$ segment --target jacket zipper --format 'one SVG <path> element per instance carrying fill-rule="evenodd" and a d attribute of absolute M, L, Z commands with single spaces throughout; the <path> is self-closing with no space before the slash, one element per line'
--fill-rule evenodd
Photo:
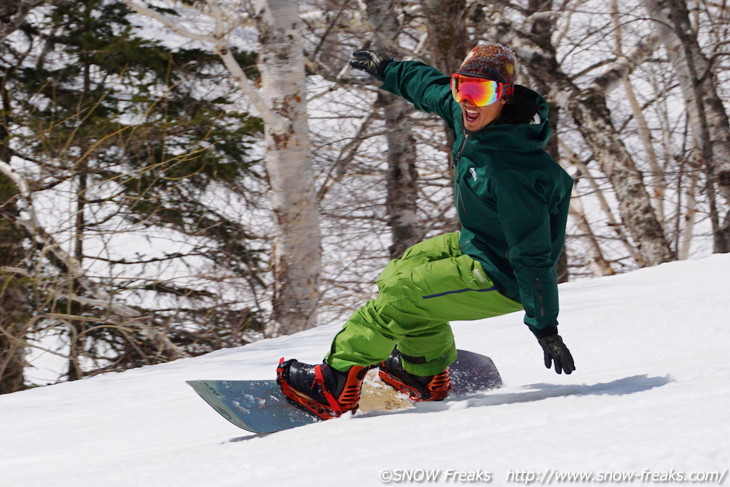
<path fill-rule="evenodd" d="M 540 316 L 543 317 L 545 316 L 545 312 L 543 298 L 543 294 L 541 281 L 539 277 L 537 277 L 536 280 L 537 287 L 538 301 L 539 306 Z"/>
<path fill-rule="evenodd" d="M 459 150 L 458 150 L 456 159 L 452 161 L 452 168 L 453 168 L 458 165 L 458 163 L 460 160 L 466 143 L 468 139 L 470 134 L 465 130 L 463 132 L 464 137 L 460 145 Z"/>
<path fill-rule="evenodd" d="M 469 134 L 465 129 L 463 132 L 464 138 L 463 138 L 458 150 L 456 159 L 452 163 L 452 169 L 455 169 L 457 167 L 469 136 Z M 463 198 L 461 192 L 461 182 L 458 178 L 458 171 L 456 177 L 457 195 L 456 195 L 458 202 L 462 209 L 465 215 L 467 213 L 467 209 L 463 202 Z"/>

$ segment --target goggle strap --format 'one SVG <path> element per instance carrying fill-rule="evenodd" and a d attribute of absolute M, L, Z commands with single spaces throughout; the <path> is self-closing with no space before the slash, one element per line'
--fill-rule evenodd
<path fill-rule="evenodd" d="M 513 95 L 514 91 L 514 84 L 507 84 L 499 83 L 499 98 L 510 97 Z"/>

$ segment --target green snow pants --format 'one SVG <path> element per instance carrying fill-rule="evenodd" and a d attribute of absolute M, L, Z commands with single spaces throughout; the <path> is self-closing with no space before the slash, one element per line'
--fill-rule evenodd
<path fill-rule="evenodd" d="M 521 304 L 501 294 L 484 271 L 480 263 L 460 251 L 458 233 L 450 233 L 428 239 L 407 249 L 400 259 L 392 260 L 384 269 L 377 281 L 379 295 L 365 304 L 352 315 L 334 339 L 330 350 L 324 361 L 336 369 L 344 371 L 355 365 L 373 365 L 385 360 L 396 345 L 402 354 L 404 368 L 414 375 L 435 375 L 447 367 L 458 357 L 449 321 L 482 319 L 522 310 Z"/>

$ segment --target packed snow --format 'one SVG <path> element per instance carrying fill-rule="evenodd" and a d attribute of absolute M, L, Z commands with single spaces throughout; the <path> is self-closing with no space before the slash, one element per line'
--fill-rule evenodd
<path fill-rule="evenodd" d="M 88 486 L 379 486 L 387 483 L 441 485 L 478 484 L 550 484 L 589 485 L 599 483 L 633 485 L 730 484 L 730 255 L 715 255 L 701 260 L 671 263 L 622 275 L 561 285 L 561 333 L 576 359 L 577 372 L 560 376 L 544 368 L 541 348 L 522 323 L 521 313 L 481 321 L 453 323 L 458 346 L 492 356 L 502 374 L 506 386 L 458 401 L 422 405 L 405 412 L 359 414 L 273 434 L 256 435 L 237 428 L 215 413 L 184 381 L 192 379 L 271 379 L 279 356 L 319 362 L 340 324 L 332 325 L 190 359 L 0 396 L 0 485 L 9 487 Z"/>

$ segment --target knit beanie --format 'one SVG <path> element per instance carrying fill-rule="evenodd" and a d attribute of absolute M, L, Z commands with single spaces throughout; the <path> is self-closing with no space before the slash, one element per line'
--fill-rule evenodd
<path fill-rule="evenodd" d="M 472 74 L 494 80 L 503 83 L 513 84 L 516 76 L 516 61 L 514 53 L 512 50 L 498 43 L 478 45 L 471 50 L 464 60 L 458 72 L 462 74 Z"/>

